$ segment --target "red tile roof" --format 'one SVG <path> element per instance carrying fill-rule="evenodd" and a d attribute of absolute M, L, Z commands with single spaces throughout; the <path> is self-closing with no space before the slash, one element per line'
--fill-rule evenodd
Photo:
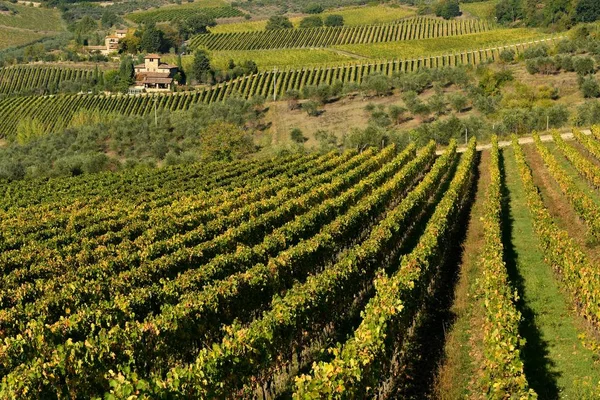
<path fill-rule="evenodd" d="M 164 68 L 173 69 L 178 68 L 178 66 L 165 63 L 161 63 L 159 66 L 159 68 Z"/>

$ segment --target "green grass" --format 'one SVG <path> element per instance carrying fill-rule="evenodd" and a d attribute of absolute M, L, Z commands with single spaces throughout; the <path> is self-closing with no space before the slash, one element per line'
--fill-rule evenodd
<path fill-rule="evenodd" d="M 512 228 L 511 237 L 511 245 L 507 247 L 507 267 L 512 273 L 511 279 L 520 290 L 521 298 L 521 310 L 524 320 L 521 334 L 527 341 L 522 353 L 525 364 L 525 371 L 530 385 L 539 395 L 541 399 L 552 399 L 556 398 L 575 399 L 595 398 L 591 395 L 592 388 L 600 382 L 600 367 L 596 365 L 594 353 L 583 346 L 578 337 L 577 318 L 569 307 L 569 300 L 560 289 L 551 267 L 546 264 L 538 246 L 538 241 L 534 231 L 523 188 L 517 168 L 513 150 L 509 149 L 504 151 L 506 182 L 510 195 L 510 207 L 509 224 Z"/>
<path fill-rule="evenodd" d="M 326 12 L 320 15 L 323 19 L 330 14 L 342 15 L 345 21 L 345 25 L 359 25 L 392 22 L 410 16 L 415 15 L 415 11 L 411 8 L 398 6 L 397 7 L 387 6 L 369 6 L 365 7 L 355 7 Z M 261 31 L 265 29 L 266 24 L 266 20 L 249 21 L 227 24 L 221 24 L 211 29 L 211 32 L 216 33 L 247 32 L 250 31 Z M 293 24 L 297 27 L 304 17 L 295 17 L 290 19 Z"/>
<path fill-rule="evenodd" d="M 336 63 L 342 63 L 352 61 L 357 61 L 354 58 L 325 49 L 289 49 L 284 51 L 278 50 L 246 51 L 218 51 L 210 52 L 212 66 L 221 69 L 226 67 L 229 60 L 232 59 L 237 63 L 249 60 L 255 61 L 261 71 L 272 68 L 274 66 L 283 67 L 298 68 L 316 65 L 322 65 Z M 190 67 L 193 60 L 193 55 L 182 57 L 185 70 Z M 172 56 L 164 56 L 165 61 L 172 63 L 176 62 L 176 57 Z"/>
<path fill-rule="evenodd" d="M 481 33 L 450 37 L 445 37 L 411 41 L 335 46 L 335 48 L 357 54 L 374 59 L 391 59 L 395 58 L 406 59 L 414 58 L 426 55 L 435 55 L 489 47 L 494 47 L 500 45 L 520 42 L 547 37 L 547 36 L 533 29 L 523 28 L 516 29 L 499 29 Z"/>
<path fill-rule="evenodd" d="M 472 16 L 484 19 L 494 18 L 495 7 L 499 0 L 490 0 L 488 1 L 479 2 L 471 3 L 464 3 L 460 4 L 460 8 L 462 12 L 468 13 Z"/>
<path fill-rule="evenodd" d="M 12 27 L 27 30 L 50 32 L 64 31 L 64 25 L 57 9 L 40 8 L 5 2 L 0 2 L 1 4 L 5 5 L 10 9 L 15 11 L 15 14 L 8 14 L 0 13 L 0 26 Z M 7 39 L 1 39 L 6 41 Z"/>
<path fill-rule="evenodd" d="M 581 176 L 573 165 L 566 158 L 557 146 L 553 143 L 545 143 L 546 146 L 554 156 L 558 162 L 576 186 L 593 199 L 600 208 L 600 196 L 598 192 L 592 188 L 588 182 Z M 584 152 L 581 154 L 586 157 L 594 157 Z M 573 146 L 576 142 L 570 141 L 566 144 Z"/>

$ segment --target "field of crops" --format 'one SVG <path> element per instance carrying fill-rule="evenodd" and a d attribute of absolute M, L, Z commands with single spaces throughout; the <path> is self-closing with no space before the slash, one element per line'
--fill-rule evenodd
<path fill-rule="evenodd" d="M 169 110 L 185 110 L 197 103 L 212 103 L 233 96 L 251 98 L 258 95 L 268 97 L 276 93 L 279 98 L 292 89 L 299 90 L 308 85 L 330 84 L 337 81 L 361 83 L 364 77 L 378 73 L 390 76 L 396 73 L 416 71 L 421 68 L 438 68 L 468 64 L 475 65 L 492 60 L 497 60 L 501 51 L 506 48 L 511 48 L 518 54 L 534 43 L 530 42 L 518 45 L 408 60 L 398 60 L 330 67 L 320 67 L 288 70 L 268 71 L 240 78 L 199 91 L 137 96 L 73 95 L 41 96 L 25 96 L 0 100 L 0 119 L 3 123 L 0 127 L 0 137 L 9 138 L 14 137 L 17 133 L 19 125 L 24 118 L 35 120 L 48 132 L 68 127 L 74 115 L 81 110 L 128 115 L 146 115 L 154 110 L 155 101 L 158 108 Z"/>
<path fill-rule="evenodd" d="M 527 351 L 531 333 L 521 329 L 523 302 L 537 307 L 524 291 L 534 284 L 561 291 L 560 300 L 573 314 L 546 309 L 554 322 L 573 330 L 564 336 L 545 336 L 553 347 L 556 340 L 578 355 L 576 369 L 552 347 L 547 356 L 560 373 L 558 383 L 568 393 L 590 398 L 600 395 L 600 368 L 594 364 L 594 351 L 573 335 L 585 324 L 600 328 L 600 272 L 589 257 L 595 245 L 582 247 L 582 231 L 598 236 L 600 128 L 594 128 L 591 137 L 575 131 L 576 142 L 567 142 L 554 132 L 552 146 L 534 134 L 534 144 L 523 146 L 514 138 L 510 149 L 501 150 L 495 137 L 490 150 L 478 155 L 473 138 L 461 155 L 454 140 L 438 157 L 433 142 L 418 150 L 413 143 L 400 152 L 394 146 L 341 153 L 298 154 L 236 162 L 168 167 L 153 171 L 112 173 L 49 180 L 0 183 L 2 286 L 0 298 L 0 397 L 25 399 L 97 397 L 170 398 L 295 398 L 400 398 L 432 388 L 402 372 L 419 369 L 417 376 L 434 375 L 439 365 L 410 352 L 446 329 L 443 324 L 430 322 L 432 303 L 448 290 L 460 262 L 461 243 L 475 235 L 465 225 L 481 224 L 479 256 L 478 294 L 467 301 L 481 305 L 482 322 L 479 340 L 471 343 L 478 373 L 472 379 L 469 398 L 534 398 L 545 389 L 535 377 Z M 505 261 L 512 251 L 521 252 L 520 239 L 537 241 L 528 251 L 543 258 L 534 282 L 524 269 L 524 282 L 516 282 Z M 558 215 L 553 202 L 558 199 L 580 217 L 575 227 L 563 228 L 565 208 Z M 532 233 L 507 232 L 506 217 L 531 220 Z M 524 206 L 517 210 L 504 207 L 504 198 Z"/>
<path fill-rule="evenodd" d="M 461 52 L 467 49 L 486 48 L 492 48 L 511 43 L 519 43 L 541 39 L 549 37 L 547 33 L 528 28 L 516 28 L 512 29 L 496 29 L 484 32 L 466 35 L 434 38 L 423 40 L 385 42 L 370 44 L 360 44 L 335 46 L 333 50 L 340 50 L 372 59 L 384 59 L 390 54 L 401 54 L 407 58 L 421 57 L 429 55 L 446 54 L 452 52 Z"/>
<path fill-rule="evenodd" d="M 274 65 L 280 68 L 303 68 L 321 65 L 341 65 L 348 62 L 355 62 L 362 57 L 331 49 L 325 48 L 313 48 L 309 49 L 286 49 L 284 52 L 276 49 L 273 50 L 249 51 L 210 51 L 211 66 L 220 69 L 227 69 L 230 60 L 234 60 L 237 65 L 245 61 L 250 60 L 255 61 L 260 71 L 261 70 L 273 69 Z M 184 55 L 181 60 L 184 67 L 190 68 L 193 63 L 194 55 Z M 172 55 L 164 58 L 166 62 L 177 63 L 177 57 Z"/>
<path fill-rule="evenodd" d="M 4 27 L 0 26 L 0 49 L 3 49 L 11 47 L 19 46 L 27 44 L 32 43 L 46 36 L 45 34 L 28 30 L 21 30 L 16 28 Z"/>
<path fill-rule="evenodd" d="M 112 389 L 121 394 L 130 384 L 150 396 L 216 397 L 249 391 L 287 392 L 297 373 L 317 358 L 320 349 L 347 334 L 364 307 L 363 324 L 357 326 L 357 338 L 364 329 L 384 336 L 396 321 L 411 319 L 420 308 L 422 292 L 436 276 L 434 268 L 415 275 L 408 271 L 444 260 L 468 197 L 475 165 L 475 142 L 458 161 L 455 143 L 436 161 L 434 143 L 416 151 L 413 145 L 398 154 L 393 146 L 378 152 L 293 156 L 279 159 L 167 169 L 147 174 L 102 175 L 89 179 L 54 181 L 41 186 L 26 183 L 3 186 L 2 218 L 5 229 L 1 242 L 3 269 L 0 356 L 3 376 L 0 397 L 33 398 L 53 396 L 100 396 Z M 371 363 L 386 362 L 386 348 L 377 343 L 359 343 L 376 351 Z M 415 283 L 415 291 L 387 290 L 408 281 Z M 419 247 L 407 239 L 421 236 Z M 357 392 L 372 379 L 355 386 Z M 64 218 L 70 208 L 75 213 Z"/>
<path fill-rule="evenodd" d="M 356 7 L 348 7 L 324 12 L 318 15 L 324 19 L 329 15 L 339 15 L 343 17 L 345 26 L 350 26 L 370 24 L 378 24 L 396 22 L 402 19 L 416 15 L 416 9 L 400 6 L 389 6 L 381 4 Z M 238 22 L 221 24 L 209 29 L 213 33 L 228 33 L 249 32 L 264 31 L 266 26 L 266 20 L 253 20 Z M 290 22 L 297 28 L 304 17 L 291 17 Z"/>
<path fill-rule="evenodd" d="M 63 31 L 65 27 L 58 10 L 38 7 L 31 7 L 24 5 L 5 2 L 0 2 L 4 5 L 11 11 L 0 13 L 0 26 L 3 26 L 30 30 L 38 32 L 54 32 Z"/>
<path fill-rule="evenodd" d="M 59 11 L 55 9 L 39 8 L 5 2 L 0 2 L 3 6 L 7 7 L 10 11 L 4 12 L 0 12 L 0 49 L 19 46 L 34 42 L 48 36 L 52 36 L 65 30 L 66 26 L 62 20 Z"/>
<path fill-rule="evenodd" d="M 443 55 L 453 52 L 459 53 L 478 48 L 494 48 L 509 44 L 548 38 L 548 34 L 527 28 L 515 28 L 513 29 L 497 29 L 475 34 L 447 37 L 441 37 L 422 40 L 414 40 L 391 42 L 384 42 L 369 44 L 342 45 L 323 48 L 303 48 L 262 50 L 236 50 L 210 51 L 211 64 L 218 68 L 226 68 L 230 59 L 238 63 L 248 60 L 256 61 L 260 71 L 276 67 L 281 68 L 289 68 L 340 65 L 346 62 L 367 62 L 359 60 L 386 60 L 399 55 L 406 59 Z M 192 65 L 193 55 L 182 56 L 184 65 Z M 176 57 L 170 56 L 171 63 L 175 61 Z"/>
<path fill-rule="evenodd" d="M 36 89 L 46 91 L 52 88 L 57 89 L 60 83 L 65 81 L 82 82 L 93 79 L 94 71 L 90 69 L 82 69 L 46 66 L 19 65 L 19 66 L 0 68 L 0 94 L 16 94 L 30 91 Z"/>
<path fill-rule="evenodd" d="M 438 37 L 455 36 L 484 32 L 490 30 L 490 24 L 484 20 L 458 20 L 446 21 L 423 17 L 418 17 L 389 24 L 353 26 L 345 27 L 327 27 L 317 28 L 276 30 L 272 31 L 198 35 L 190 40 L 191 48 L 202 47 L 212 50 L 253 50 L 291 48 L 324 47 L 349 44 L 365 44 L 434 38 Z"/>
<path fill-rule="evenodd" d="M 245 15 L 244 13 L 235 8 L 227 6 L 225 7 L 202 7 L 193 3 L 189 5 L 168 7 L 152 10 L 133 13 L 127 15 L 128 19 L 134 22 L 142 24 L 175 21 L 195 15 L 204 15 L 208 17 L 217 19 L 222 18 L 239 17 Z"/>

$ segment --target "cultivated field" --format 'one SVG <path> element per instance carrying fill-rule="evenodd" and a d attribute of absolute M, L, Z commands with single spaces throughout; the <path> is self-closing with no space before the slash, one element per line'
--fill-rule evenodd
<path fill-rule="evenodd" d="M 450 20 L 418 15 L 416 7 L 370 4 L 357 7 L 361 0 L 322 0 L 326 15 L 343 15 L 344 27 L 298 28 L 311 0 L 196 0 L 123 15 L 99 14 L 100 5 L 71 7 L 66 43 L 0 51 L 0 97 L 0 400 L 75 399 L 363 399 L 518 400 L 600 399 L 600 125 L 584 131 L 566 127 L 590 125 L 600 119 L 600 84 L 597 80 L 600 28 L 590 25 L 574 32 L 501 27 L 491 18 L 497 0 L 460 4 L 463 15 Z M 127 38 L 127 49 L 165 48 L 160 62 L 177 63 L 181 52 L 184 72 L 174 79 L 182 83 L 159 94 L 130 89 L 145 76 L 133 66 L 155 57 L 142 50 L 121 61 L 83 53 L 84 42 L 101 43 L 105 34 L 138 24 L 137 36 Z M 13 12 L 0 12 L 0 48 L 28 43 L 66 30 L 59 9 L 5 3 Z M 181 45 L 182 38 L 203 31 L 176 24 L 193 14 L 219 18 L 219 25 Z M 287 11 L 294 29 L 265 31 L 266 17 Z M 146 85 L 170 83 L 173 76 L 146 74 Z M 151 3 L 129 2 L 122 9 L 138 10 Z M 157 23 L 162 33 L 143 25 Z M 259 72 L 244 64 L 254 60 Z"/>
<path fill-rule="evenodd" d="M 287 29 L 271 31 L 223 34 L 198 35 L 190 40 L 190 46 L 206 48 L 210 50 L 257 50 L 285 48 L 310 48 L 354 44 L 369 44 L 385 42 L 394 42 L 473 34 L 490 30 L 490 25 L 487 21 L 481 20 L 444 21 L 420 17 L 406 20 L 395 23 L 379 25 L 363 25 L 351 27 L 329 27 L 302 29 Z"/>
<path fill-rule="evenodd" d="M 65 30 L 65 25 L 58 11 L 59 10 L 33 7 L 5 2 L 0 2 L 7 7 L 10 11 L 0 13 L 0 49 L 14 46 L 18 46 L 33 42 L 47 36 L 51 36 L 57 33 Z"/>
<path fill-rule="evenodd" d="M 0 26 L 18 28 L 22 30 L 29 30 L 43 32 L 54 32 L 64 30 L 64 24 L 61 18 L 60 13 L 56 10 L 28 6 L 6 2 L 0 2 L 10 8 L 12 13 L 0 13 Z"/>
<path fill-rule="evenodd" d="M 169 7 L 162 7 L 154 10 L 132 13 L 127 15 L 128 19 L 136 23 L 153 23 L 175 21 L 195 15 L 204 15 L 208 17 L 217 19 L 224 18 L 240 17 L 245 14 L 234 8 L 224 5 L 220 7 L 209 7 L 205 4 L 195 2 L 188 5 L 175 6 Z"/>
<path fill-rule="evenodd" d="M 382 5 L 377 6 L 355 7 L 345 8 L 320 14 L 323 19 L 330 15 L 341 15 L 344 19 L 344 25 L 349 26 L 372 24 L 391 23 L 415 15 L 415 10 L 410 8 L 400 7 L 391 7 Z M 249 32 L 264 31 L 266 24 L 266 20 L 258 20 L 254 21 L 247 21 L 224 24 L 220 24 L 209 30 L 213 33 L 230 33 Z M 297 27 L 303 17 L 293 17 L 289 20 Z"/>
<path fill-rule="evenodd" d="M 403 41 L 382 43 L 345 45 L 335 45 L 323 48 L 289 48 L 282 51 L 277 49 L 271 50 L 239 50 L 209 51 L 215 66 L 223 69 L 232 58 L 237 63 L 252 59 L 263 70 L 275 67 L 287 67 L 327 65 L 343 64 L 348 61 L 357 60 L 383 60 L 393 58 L 404 58 L 423 57 L 447 54 L 451 52 L 461 52 L 486 47 L 491 48 L 531 40 L 545 39 L 551 36 L 529 29 L 513 29 L 509 30 L 495 30 L 478 34 L 471 34 L 458 37 L 440 37 L 432 39 Z M 190 65 L 194 56 L 183 56 L 184 65 Z M 176 57 L 167 57 L 166 59 L 173 61 Z"/>
<path fill-rule="evenodd" d="M 37 398 L 59 393 L 68 396 L 136 393 L 136 398 L 290 396 L 296 398 L 425 396 L 432 391 L 521 395 L 521 399 L 552 395 L 559 388 L 568 397 L 598 396 L 600 372 L 591 346 L 599 321 L 600 272 L 594 266 L 599 228 L 600 128 L 591 137 L 575 132 L 576 142 L 566 142 L 554 133 L 554 144 L 517 145 L 500 151 L 494 141 L 491 150 L 477 154 L 474 139 L 460 156 L 455 141 L 437 158 L 433 142 L 418 150 L 412 145 L 398 153 L 393 146 L 377 151 L 298 155 L 283 158 L 171 168 L 134 175 L 127 173 L 52 180 L 42 186 L 31 182 L 2 184 L 3 260 L 1 327 L 3 376 L 1 397 Z M 465 335 L 472 351 L 464 361 L 442 362 L 442 378 L 458 374 L 451 388 L 438 378 L 437 361 L 457 333 Z M 470 312 L 454 323 L 444 312 L 451 303 L 460 265 L 471 259 L 473 269 L 462 267 L 461 278 L 481 282 L 458 295 Z M 457 332 L 463 318 L 475 318 L 482 329 Z M 539 359 L 539 345 L 549 346 L 544 359 Z"/>
<path fill-rule="evenodd" d="M 460 65 L 476 65 L 489 61 L 497 60 L 502 50 L 511 49 L 518 54 L 536 43 L 530 42 L 521 44 L 499 48 L 489 48 L 452 54 L 414 59 L 352 64 L 336 67 L 315 67 L 311 68 L 270 70 L 253 75 L 243 77 L 197 91 L 136 96 L 112 95 L 90 95 L 86 94 L 47 96 L 27 96 L 0 100 L 0 117 L 5 122 L 0 128 L 0 137 L 12 138 L 16 136 L 25 116 L 31 118 L 41 130 L 40 134 L 47 133 L 67 127 L 76 113 L 81 110 L 95 111 L 125 115 L 147 115 L 154 111 L 155 103 L 157 108 L 171 111 L 188 109 L 197 103 L 213 103 L 232 96 L 239 96 L 248 99 L 257 95 L 269 97 L 274 93 L 281 98 L 289 90 L 300 90 L 306 86 L 315 86 L 337 82 L 359 84 L 368 76 L 374 74 L 383 74 L 390 76 L 396 73 L 417 71 L 422 68 L 431 68 L 452 67 Z"/>
<path fill-rule="evenodd" d="M 0 69 L 0 93 L 7 94 L 26 93 L 32 90 L 38 89 L 42 91 L 46 91 L 53 88 L 57 89 L 60 83 L 65 81 L 76 82 L 82 82 L 93 79 L 94 71 L 90 69 L 84 69 L 57 67 L 50 66 L 18 66 L 3 68 Z"/>

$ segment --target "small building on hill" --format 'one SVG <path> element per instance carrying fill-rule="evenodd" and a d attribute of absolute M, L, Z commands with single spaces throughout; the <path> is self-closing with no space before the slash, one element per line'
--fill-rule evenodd
<path fill-rule="evenodd" d="M 135 91 L 158 92 L 172 90 L 174 83 L 175 85 L 173 78 L 178 71 L 178 67 L 176 66 L 165 63 L 161 63 L 160 56 L 156 54 L 148 54 L 144 60 L 144 64 L 135 65 L 135 85 L 132 89 Z"/>
<path fill-rule="evenodd" d="M 119 44 L 120 40 L 124 38 L 127 34 L 127 30 L 116 30 L 114 34 L 110 35 L 105 38 L 105 45 L 107 49 L 108 53 L 117 52 L 118 52 L 119 48 Z"/>
<path fill-rule="evenodd" d="M 128 32 L 127 30 L 116 30 L 114 33 L 105 37 L 105 42 L 104 46 L 86 46 L 87 51 L 98 51 L 102 54 L 107 56 L 112 53 L 115 53 L 119 51 L 119 44 L 120 40 L 126 36 Z"/>

